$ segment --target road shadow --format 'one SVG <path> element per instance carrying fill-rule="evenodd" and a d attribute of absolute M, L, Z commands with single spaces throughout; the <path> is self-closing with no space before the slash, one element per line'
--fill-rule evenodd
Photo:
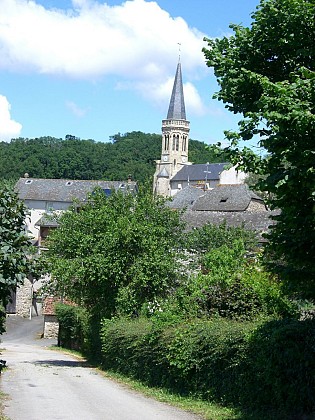
<path fill-rule="evenodd" d="M 43 360 L 33 361 L 32 364 L 45 366 L 60 367 L 82 367 L 89 368 L 93 367 L 86 361 L 68 360 L 59 359 L 59 360 L 46 359 L 48 360 Z"/>

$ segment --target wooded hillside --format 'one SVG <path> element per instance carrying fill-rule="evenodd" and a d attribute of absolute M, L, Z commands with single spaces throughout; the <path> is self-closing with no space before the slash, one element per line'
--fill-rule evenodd
<path fill-rule="evenodd" d="M 0 179 L 17 179 L 27 173 L 32 177 L 44 178 L 85 179 L 97 179 L 116 180 L 127 179 L 129 173 L 134 180 L 141 182 L 154 175 L 155 160 L 159 159 L 161 154 L 161 135 L 138 132 L 131 132 L 123 134 L 119 133 L 111 137 L 111 142 L 105 143 L 92 140 L 83 140 L 67 135 L 65 140 L 47 136 L 33 139 L 23 138 L 12 139 L 10 143 L 0 142 Z M 190 139 L 189 156 L 190 160 L 196 163 L 217 162 L 224 161 L 224 156 L 217 155 L 212 151 L 205 150 L 206 143 Z"/>

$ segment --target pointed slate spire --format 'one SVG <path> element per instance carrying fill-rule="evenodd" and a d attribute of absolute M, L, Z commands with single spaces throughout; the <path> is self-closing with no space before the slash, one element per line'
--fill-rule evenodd
<path fill-rule="evenodd" d="M 167 117 L 167 119 L 182 120 L 186 120 L 185 104 L 184 99 L 183 87 L 182 80 L 181 65 L 179 60 L 177 67 L 173 88 L 169 106 Z"/>

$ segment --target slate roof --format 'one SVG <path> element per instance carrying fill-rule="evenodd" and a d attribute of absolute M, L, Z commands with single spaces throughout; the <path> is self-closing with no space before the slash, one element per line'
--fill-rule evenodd
<path fill-rule="evenodd" d="M 59 226 L 58 222 L 57 221 L 53 216 L 48 214 L 44 214 L 35 224 L 35 226 L 44 227 L 48 227 L 55 228 Z"/>
<path fill-rule="evenodd" d="M 215 180 L 219 180 L 221 172 L 227 167 L 228 163 L 210 163 L 208 164 L 200 164 L 186 165 L 177 172 L 172 179 L 172 181 L 186 181 L 189 179 L 190 182 L 196 181 Z"/>
<path fill-rule="evenodd" d="M 169 107 L 167 117 L 167 119 L 182 120 L 186 120 L 185 104 L 184 99 L 183 86 L 182 82 L 181 65 L 179 61 L 177 68 L 173 87 Z"/>
<path fill-rule="evenodd" d="M 202 189 L 191 186 L 188 186 L 183 189 L 176 193 L 176 194 L 171 201 L 167 203 L 169 207 L 176 209 L 178 209 L 191 208 L 194 204 L 198 198 L 205 194 L 204 190 Z"/>
<path fill-rule="evenodd" d="M 159 178 L 169 178 L 169 174 L 165 167 L 164 167 L 161 172 L 156 176 Z"/>
<path fill-rule="evenodd" d="M 262 233 L 268 232 L 270 226 L 275 223 L 270 217 L 279 213 L 276 211 L 254 212 L 243 211 L 239 212 L 225 212 L 203 211 L 194 211 L 190 209 L 187 209 L 182 217 L 186 224 L 186 229 L 189 230 L 201 227 L 208 223 L 219 225 L 226 222 L 228 226 L 242 226 L 246 229 L 254 230 L 260 235 L 260 242 L 265 242 L 265 239 L 261 237 Z"/>
<path fill-rule="evenodd" d="M 132 191 L 136 190 L 136 183 L 134 182 L 129 183 L 121 181 L 109 181 L 87 180 L 52 179 L 26 178 L 20 178 L 15 187 L 18 192 L 20 199 L 25 200 L 48 201 L 55 201 L 71 203 L 75 200 L 84 201 L 89 193 L 91 193 L 96 187 L 100 187 L 104 192 L 109 194 L 112 189 L 124 191 Z"/>
<path fill-rule="evenodd" d="M 204 192 L 204 194 L 196 201 L 192 207 L 192 210 L 197 211 L 239 212 L 247 209 L 252 199 L 263 203 L 262 199 L 249 189 L 247 185 L 243 184 L 237 184 L 235 185 L 220 185 L 210 190 Z"/>

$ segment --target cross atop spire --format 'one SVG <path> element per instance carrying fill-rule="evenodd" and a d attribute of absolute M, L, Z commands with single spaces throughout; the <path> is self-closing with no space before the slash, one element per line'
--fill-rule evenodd
<path fill-rule="evenodd" d="M 184 99 L 183 86 L 182 81 L 181 64 L 179 60 L 177 67 L 173 88 L 169 106 L 167 117 L 167 119 L 182 120 L 186 120 L 185 104 Z"/>

